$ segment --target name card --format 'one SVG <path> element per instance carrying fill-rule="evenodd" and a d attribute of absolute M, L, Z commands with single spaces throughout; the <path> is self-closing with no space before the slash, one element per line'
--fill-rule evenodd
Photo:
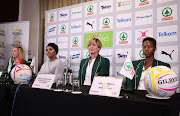
<path fill-rule="evenodd" d="M 51 74 L 38 74 L 32 86 L 34 88 L 48 89 L 52 89 L 51 88 L 55 78 L 55 75 Z"/>
<path fill-rule="evenodd" d="M 117 77 L 105 77 L 95 76 L 93 80 L 93 82 L 90 89 L 89 94 L 94 95 L 106 96 L 113 97 L 119 97 L 120 92 L 123 80 L 123 78 Z"/>

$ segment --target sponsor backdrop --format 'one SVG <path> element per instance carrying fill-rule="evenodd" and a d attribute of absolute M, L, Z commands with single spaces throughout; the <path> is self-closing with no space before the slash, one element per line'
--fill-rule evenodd
<path fill-rule="evenodd" d="M 29 37 L 29 21 L 25 21 L 21 22 L 5 23 L 0 24 L 0 71 L 4 71 L 7 65 L 9 60 L 12 55 L 12 50 L 14 46 L 22 46 L 24 48 L 26 55 L 26 61 L 28 58 L 28 53 Z"/>
<path fill-rule="evenodd" d="M 103 47 L 100 52 L 100 55 L 109 59 L 111 64 L 110 71 L 110 76 L 120 76 L 120 70 L 128 54 L 132 60 L 137 60 L 145 58 L 145 57 L 142 51 L 142 40 L 146 37 L 154 37 L 157 41 L 157 50 L 155 54 L 155 58 L 171 64 L 172 68 L 178 76 L 179 74 L 180 65 L 178 60 L 179 56 L 179 49 L 178 45 L 180 44 L 178 38 L 180 37 L 178 33 L 178 28 L 180 28 L 180 16 L 179 9 L 180 1 L 178 0 L 97 0 L 89 2 L 46 11 L 45 30 L 45 46 L 50 42 L 56 43 L 59 47 L 59 52 L 57 56 L 66 62 L 66 56 L 70 55 L 72 58 L 72 65 L 74 76 L 78 77 L 79 66 L 81 59 L 89 57 L 89 54 L 87 48 L 87 42 L 90 38 L 95 37 L 99 38 L 103 44 Z"/>

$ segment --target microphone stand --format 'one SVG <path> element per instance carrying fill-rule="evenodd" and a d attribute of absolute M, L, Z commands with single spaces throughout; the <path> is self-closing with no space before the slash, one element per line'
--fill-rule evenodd
<path fill-rule="evenodd" d="M 129 99 L 129 95 L 127 93 L 127 76 L 126 78 L 126 83 L 125 94 L 124 93 L 123 98 L 128 99 Z"/>

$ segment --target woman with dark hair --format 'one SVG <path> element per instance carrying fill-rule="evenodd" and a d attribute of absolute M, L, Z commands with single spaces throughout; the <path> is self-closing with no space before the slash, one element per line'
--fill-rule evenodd
<path fill-rule="evenodd" d="M 64 68 L 64 64 L 62 60 L 57 58 L 56 56 L 58 52 L 58 47 L 57 45 L 53 43 L 49 43 L 46 47 L 46 54 L 49 59 L 43 64 L 39 72 L 39 74 L 54 74 L 56 75 L 55 82 L 63 76 Z"/>

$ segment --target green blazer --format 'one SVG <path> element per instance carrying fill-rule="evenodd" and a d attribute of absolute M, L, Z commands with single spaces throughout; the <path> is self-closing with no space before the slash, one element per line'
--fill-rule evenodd
<path fill-rule="evenodd" d="M 9 77 L 12 69 L 15 65 L 14 64 L 13 66 L 14 62 L 11 58 L 11 64 L 12 64 L 10 72 L 8 72 L 9 62 L 8 63 L 6 67 L 5 72 L 4 70 L 0 78 L 1 78 L 5 79 L 8 75 Z M 23 59 L 23 64 L 27 64 L 26 60 Z"/>
<path fill-rule="evenodd" d="M 126 82 L 124 83 L 125 87 L 123 88 L 126 88 L 126 85 L 128 89 L 137 89 L 137 87 L 138 87 L 141 76 L 142 70 L 144 65 L 145 59 L 142 60 L 132 61 L 134 62 L 132 62 L 134 67 L 135 73 L 135 74 L 132 80 L 131 80 L 127 78 L 126 77 L 127 84 Z M 161 66 L 159 65 L 163 66 L 166 66 L 170 68 L 171 68 L 169 64 L 158 60 L 154 59 L 152 66 L 152 67 L 157 66 Z M 135 81 L 136 79 L 136 83 Z"/>
<path fill-rule="evenodd" d="M 91 77 L 91 83 L 93 80 L 94 76 L 109 76 L 109 71 L 110 63 L 108 59 L 106 58 L 104 58 L 99 55 L 96 57 L 96 59 L 93 65 Z M 86 58 L 86 59 L 81 60 L 79 72 L 78 78 L 80 82 L 81 85 L 85 84 L 84 83 L 86 73 L 86 69 L 89 62 L 90 58 Z"/>

